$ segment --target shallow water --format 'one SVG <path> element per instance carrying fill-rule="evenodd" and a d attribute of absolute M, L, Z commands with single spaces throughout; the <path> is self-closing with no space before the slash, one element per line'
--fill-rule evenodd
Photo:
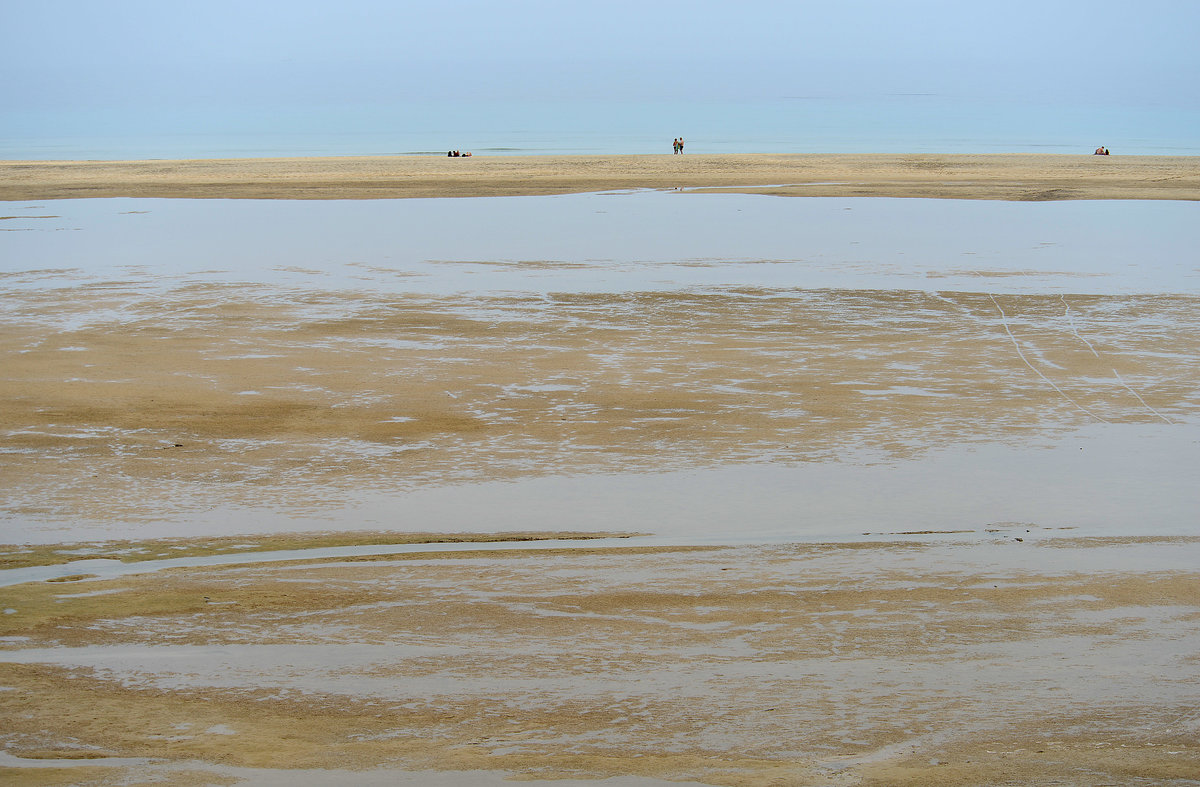
<path fill-rule="evenodd" d="M 537 322 L 540 307 L 585 336 L 601 328 L 651 332 L 622 323 L 641 306 L 624 303 L 618 312 L 552 300 L 550 294 L 701 293 L 747 299 L 731 320 L 754 312 L 753 298 L 777 293 L 821 301 L 821 292 L 1052 295 L 1058 335 L 1099 357 L 1067 296 L 1200 295 L 1200 260 L 1195 256 L 1198 203 L 1152 202 L 1007 203 L 939 200 L 829 199 L 639 192 L 548 197 L 379 201 L 85 200 L 6 205 L 0 227 L 0 286 L 13 296 L 0 300 L 0 317 L 17 324 L 30 320 L 35 300 L 49 333 L 151 320 L 170 327 L 177 307 L 206 313 L 219 304 L 177 300 L 178 292 L 205 294 L 197 285 L 253 284 L 249 298 L 307 309 L 307 318 L 344 319 L 348 296 L 415 296 L 429 311 L 449 310 L 445 296 L 462 296 L 456 308 L 489 320 Z M 873 442 L 849 438 L 825 454 L 780 444 L 725 463 L 698 452 L 649 471 L 644 461 L 591 474 L 560 470 L 552 458 L 520 454 L 519 441 L 475 444 L 474 454 L 510 455 L 522 471 L 506 481 L 456 478 L 420 487 L 373 482 L 329 498 L 320 483 L 264 471 L 296 504 L 206 501 L 217 486 L 180 486 L 198 505 L 98 521 L 2 511 L 0 541 L 14 542 L 349 529 L 491 532 L 514 530 L 638 530 L 668 543 L 841 540 L 898 533 L 1026 526 L 1035 533 L 1188 535 L 1196 532 L 1194 470 L 1200 463 L 1200 425 L 1186 389 L 1166 414 L 1145 401 L 1147 386 L 1189 388 L 1187 378 L 1169 371 L 1188 364 L 1197 327 L 1184 305 L 1156 306 L 1150 300 L 1133 312 L 1145 324 L 1104 328 L 1145 334 L 1125 351 L 1141 369 L 1159 356 L 1165 371 L 1132 382 L 1105 367 L 1101 388 L 1124 400 L 1115 420 L 1079 406 L 1078 420 L 1014 410 L 1011 424 L 980 402 L 981 424 L 940 432 L 872 422 Z M 889 386 L 842 371 L 837 386 L 862 387 L 864 400 L 913 403 L 888 411 L 894 419 L 932 399 L 956 400 L 958 386 L 892 359 Z M 1039 350 L 1035 317 L 1015 319 L 995 300 L 983 305 L 1003 323 L 992 353 L 1018 354 L 1035 387 L 1051 382 L 1057 360 Z M 322 445 L 335 460 L 386 462 L 398 451 L 428 448 L 348 439 Z M 500 397 L 571 401 L 582 382 L 533 378 L 501 387 Z M 453 354 L 452 346 L 373 331 L 355 346 L 379 353 Z M 857 346 L 853 320 L 873 320 L 865 310 L 822 338 L 833 357 L 888 356 L 890 346 Z M 767 324 L 758 357 L 748 354 L 749 339 L 734 334 L 746 373 L 779 365 Z M 872 342 L 904 329 L 901 303 L 871 323 Z M 58 434 L 66 442 L 118 441 L 120 430 L 102 426 Z M 276 357 L 270 347 L 230 345 L 223 360 L 266 361 Z M 226 439 L 219 448 L 240 461 L 267 441 Z M 753 380 L 706 381 L 722 397 L 749 394 Z M 83 311 L 49 308 L 64 291 L 96 298 Z M 514 308 L 498 300 L 514 293 L 546 300 Z M 770 417 L 804 417 L 781 397 Z M 248 401 L 264 394 L 246 383 L 237 394 Z M 908 450 L 880 451 L 889 434 Z M 938 331 L 932 311 L 917 330 Z M 85 355 L 86 347 L 67 346 L 59 355 Z M 604 363 L 620 365 L 631 357 L 615 355 Z M 590 448 L 561 446 L 575 457 Z"/>
<path fill-rule="evenodd" d="M 766 196 L 639 192 L 533 197 L 335 201 L 102 199 L 7 204 L 0 231 L 0 271 L 8 275 L 7 286 L 38 287 L 118 280 L 169 287 L 198 282 L 253 282 L 305 288 L 437 294 L 497 292 L 632 292 L 724 287 L 1107 294 L 1200 292 L 1200 262 L 1196 250 L 1200 203 L 1160 201 L 1073 201 L 1042 203 L 900 199 L 783 198 Z"/>

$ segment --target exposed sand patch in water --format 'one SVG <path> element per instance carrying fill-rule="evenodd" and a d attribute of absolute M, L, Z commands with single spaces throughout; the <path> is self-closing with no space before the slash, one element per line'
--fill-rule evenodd
<path fill-rule="evenodd" d="M 241 285 L 196 285 L 148 294 L 129 284 L 44 291 L 9 290 L 0 334 L 6 374 L 0 385 L 0 447 L 5 451 L 0 502 L 14 516 L 143 519 L 248 502 L 312 511 L 343 503 L 363 489 L 409 490 L 430 484 L 571 473 L 670 469 L 744 461 L 806 462 L 866 449 L 895 457 L 914 456 L 931 446 L 1020 437 L 1092 423 L 1160 423 L 1188 420 L 1200 404 L 1200 333 L 1195 330 L 1196 297 L 1184 295 L 1081 296 L 906 292 L 737 290 L 712 293 L 428 296 L 296 291 Z"/>

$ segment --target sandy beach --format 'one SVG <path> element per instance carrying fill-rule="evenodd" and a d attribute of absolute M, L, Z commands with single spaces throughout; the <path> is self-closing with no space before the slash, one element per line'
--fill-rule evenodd
<path fill-rule="evenodd" d="M 346 3 L 6 3 L 0 79 L 0 787 L 1200 787 L 1200 24 L 1200 2 L 1116 3 L 472 3 Z"/>
<path fill-rule="evenodd" d="M 1060 156 L 689 156 L 1 163 L 0 296 L 0 556 L 0 782 L 27 785 L 500 785 L 512 778 L 583 787 L 743 786 L 1188 784 L 1200 771 L 1200 537 L 1195 531 L 1200 359 L 1189 205 L 1006 204 L 844 199 L 867 195 L 1016 201 L 1200 199 L 1200 162 L 1191 159 Z M 226 198 L 301 200 L 560 194 L 630 190 L 637 194 L 520 200 L 225 204 Z M 657 193 L 673 190 L 838 197 L 836 202 Z"/>
<path fill-rule="evenodd" d="M 635 189 L 679 189 L 801 196 L 863 196 L 1014 200 L 1129 199 L 1200 200 L 1200 157 L 1055 155 L 763 155 L 489 156 L 454 158 L 432 156 L 160 161 L 0 162 L 0 201 L 97 197 L 237 198 L 242 199 L 358 199 L 424 197 L 473 197 L 560 194 Z"/>

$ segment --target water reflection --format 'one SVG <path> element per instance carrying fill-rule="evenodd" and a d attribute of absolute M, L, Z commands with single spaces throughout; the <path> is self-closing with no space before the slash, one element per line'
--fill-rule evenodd
<path fill-rule="evenodd" d="M 635 193 L 516 198 L 321 202 L 254 201 L 86 200 L 10 206 L 0 228 L 0 315 L 6 319 L 8 420 L 1 436 L 9 477 L 0 523 L 0 541 L 33 541 L 330 529 L 480 532 L 516 530 L 639 530 L 666 539 L 833 540 L 907 531 L 986 529 L 997 522 L 1096 533 L 1191 533 L 1198 500 L 1189 480 L 1197 463 L 1195 202 L 1019 203 Z"/>
<path fill-rule="evenodd" d="M 305 287 L 436 294 L 501 291 L 540 292 L 615 292 L 710 287 L 912 289 L 929 291 L 1110 293 L 1197 292 L 1200 288 L 1195 256 L 1196 203 L 1141 201 L 1023 203 L 949 200 L 791 198 L 646 192 L 535 197 L 426 200 L 328 201 L 180 200 L 77 200 L 10 206 L 0 239 L 0 259 L 9 285 L 48 286 L 80 280 L 147 280 L 159 283 L 247 281 Z"/>

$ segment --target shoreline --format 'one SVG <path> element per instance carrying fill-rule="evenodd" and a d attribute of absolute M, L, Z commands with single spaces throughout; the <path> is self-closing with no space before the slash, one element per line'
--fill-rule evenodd
<path fill-rule="evenodd" d="M 552 195 L 641 189 L 820 197 L 888 197 L 1032 201 L 1123 199 L 1200 200 L 1200 156 L 1112 156 L 1046 154 L 916 155 L 870 154 L 744 154 L 694 155 L 645 154 L 633 155 L 418 157 L 414 156 L 114 161 L 0 161 L 0 202 L 89 198 L 282 199 L 381 199 Z"/>

